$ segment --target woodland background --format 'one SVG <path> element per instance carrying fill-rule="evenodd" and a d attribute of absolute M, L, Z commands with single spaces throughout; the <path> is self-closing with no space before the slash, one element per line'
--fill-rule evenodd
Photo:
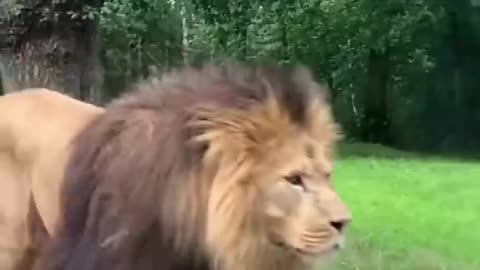
<path fill-rule="evenodd" d="M 347 135 L 347 140 L 382 144 L 400 148 L 427 151 L 480 152 L 480 1 L 470 0 L 201 0 L 0 0 L 0 76 L 4 93 L 28 87 L 48 87 L 97 104 L 104 104 L 119 94 L 130 84 L 148 75 L 153 67 L 160 69 L 212 59 L 233 59 L 305 64 L 313 70 L 316 77 L 330 87 L 336 116 Z"/>

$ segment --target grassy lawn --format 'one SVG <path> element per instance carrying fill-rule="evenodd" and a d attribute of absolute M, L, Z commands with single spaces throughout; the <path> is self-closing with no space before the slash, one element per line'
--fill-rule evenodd
<path fill-rule="evenodd" d="M 348 270 L 378 270 L 382 269 L 403 270 L 467 270 L 480 269 L 480 161 L 441 158 L 402 152 L 383 147 L 372 145 L 353 144 L 342 147 L 340 152 L 341 156 L 337 164 L 335 177 L 338 191 L 351 208 L 354 220 L 348 238 L 347 248 L 336 257 L 335 265 L 325 269 Z"/>

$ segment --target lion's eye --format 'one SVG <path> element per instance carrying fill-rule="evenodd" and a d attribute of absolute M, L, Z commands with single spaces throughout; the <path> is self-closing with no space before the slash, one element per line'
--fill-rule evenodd
<path fill-rule="evenodd" d="M 300 174 L 293 174 L 295 175 L 286 176 L 285 179 L 288 182 L 292 185 L 297 188 L 299 188 L 302 190 L 306 189 L 305 188 L 302 177 Z"/>

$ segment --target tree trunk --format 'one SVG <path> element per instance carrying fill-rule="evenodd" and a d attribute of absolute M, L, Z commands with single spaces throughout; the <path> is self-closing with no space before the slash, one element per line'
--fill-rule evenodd
<path fill-rule="evenodd" d="M 0 95 L 3 95 L 5 93 L 3 89 L 3 82 L 1 74 L 1 71 L 0 73 Z"/>
<path fill-rule="evenodd" d="M 289 49 L 288 34 L 288 20 L 287 22 L 288 16 L 289 6 L 287 1 L 283 0 L 281 2 L 280 0 L 279 19 L 280 28 L 281 34 L 281 40 L 280 57 L 281 61 L 288 61 L 290 57 L 288 51 L 289 53 L 288 47 Z"/>
<path fill-rule="evenodd" d="M 82 2 L 76 1 L 70 1 L 66 3 L 55 3 L 51 1 L 33 0 L 27 5 L 18 0 L 18 4 L 22 5 L 21 9 L 11 15 L 0 18 L 0 28 L 9 30 L 0 34 L 0 70 L 3 84 L 3 88 L 6 93 L 33 87 L 46 87 L 69 95 L 79 99 L 96 103 L 100 102 L 100 89 L 102 85 L 102 70 L 98 55 L 97 30 L 95 21 L 88 18 L 82 10 L 88 5 L 97 7 L 101 4 L 101 0 L 91 0 Z"/>
<path fill-rule="evenodd" d="M 388 113 L 387 102 L 388 81 L 390 72 L 390 62 L 388 49 L 384 52 L 371 49 L 369 53 L 367 76 L 367 81 L 364 93 L 364 103 L 363 132 L 363 139 L 367 142 L 385 144 L 391 144 L 390 127 L 390 121 Z"/>
<path fill-rule="evenodd" d="M 185 64 L 189 64 L 191 59 L 190 58 L 189 49 L 190 51 L 189 45 L 190 47 L 190 29 L 192 22 L 193 13 L 191 3 L 187 3 L 187 1 L 182 1 L 180 4 L 180 11 L 182 19 L 182 52 L 181 50 L 183 62 Z"/>
<path fill-rule="evenodd" d="M 186 13 L 186 9 L 185 4 L 186 3 L 182 2 L 181 10 L 182 24 L 182 56 L 184 64 L 187 64 L 189 59 L 188 54 L 189 45 L 188 38 L 188 30 L 189 30 L 187 22 Z"/>

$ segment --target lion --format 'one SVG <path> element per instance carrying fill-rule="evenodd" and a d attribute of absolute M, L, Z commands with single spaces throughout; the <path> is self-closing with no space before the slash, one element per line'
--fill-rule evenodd
<path fill-rule="evenodd" d="M 41 244 L 54 232 L 60 209 L 60 188 L 63 177 L 63 173 L 70 151 L 70 141 L 74 136 L 88 121 L 102 113 L 103 109 L 87 103 L 82 102 L 55 91 L 41 88 L 33 88 L 11 93 L 0 97 L 0 183 L 2 187 L 0 191 L 0 269 L 5 270 L 15 269 L 24 270 L 30 269 L 30 265 L 34 260 L 37 244 Z"/>
<path fill-rule="evenodd" d="M 62 201 L 62 222 L 49 247 L 43 255 L 38 269 L 47 270 L 154 270 L 277 270 L 308 269 L 341 248 L 352 213 L 334 189 L 333 176 L 336 143 L 341 137 L 341 132 L 331 113 L 326 88 L 314 80 L 307 67 L 228 63 L 182 67 L 138 83 L 106 106 L 105 112 L 88 123 L 75 139 L 73 149 L 65 173 Z"/>

